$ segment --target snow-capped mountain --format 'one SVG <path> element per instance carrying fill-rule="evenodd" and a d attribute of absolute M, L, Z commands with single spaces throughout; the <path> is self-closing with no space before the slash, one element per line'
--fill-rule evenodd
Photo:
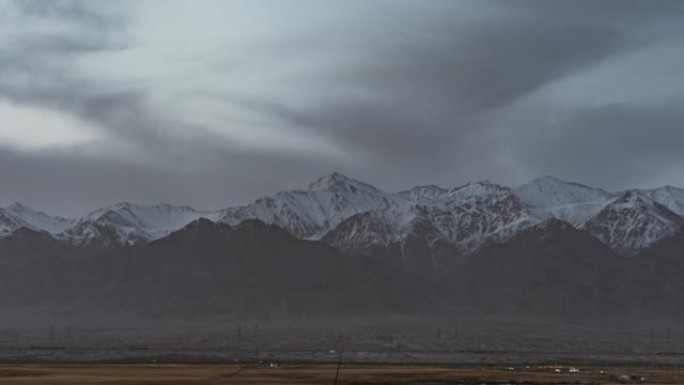
<path fill-rule="evenodd" d="M 128 203 L 120 203 L 96 210 L 79 219 L 71 219 L 53 216 L 37 211 L 18 203 L 15 203 L 5 208 L 0 208 L 0 235 L 9 235 L 21 228 L 26 228 L 36 231 L 49 233 L 56 238 L 80 245 L 89 244 L 108 245 L 112 244 L 125 245 L 145 242 L 161 238 L 197 219 L 203 217 L 213 220 L 218 220 L 219 211 L 199 211 L 187 206 L 180 207 L 163 204 L 147 206 Z"/>
<path fill-rule="evenodd" d="M 550 177 L 542 177 L 517 187 L 511 188 L 484 181 L 449 189 L 433 185 L 419 186 L 396 193 L 385 192 L 371 185 L 334 172 L 301 188 L 260 198 L 250 204 L 216 211 L 203 211 L 164 204 L 146 206 L 129 203 L 120 203 L 97 210 L 77 220 L 50 216 L 19 204 L 0 209 L 0 235 L 8 235 L 22 227 L 45 232 L 73 244 L 126 245 L 143 243 L 162 238 L 202 217 L 234 226 L 248 219 L 256 219 L 279 227 L 299 238 L 323 241 L 344 250 L 358 252 L 372 250 L 401 258 L 411 255 L 431 259 L 448 254 L 467 254 L 489 244 L 506 242 L 517 234 L 552 220 L 565 221 L 578 230 L 586 231 L 621 254 L 632 255 L 675 233 L 684 226 L 684 190 L 668 186 L 649 190 L 631 190 L 615 193 Z"/>
<path fill-rule="evenodd" d="M 638 194 L 648 197 L 648 198 L 665 206 L 670 210 L 679 215 L 684 217 L 684 189 L 672 187 L 673 186 L 666 186 L 664 187 L 648 190 L 637 190 Z"/>
<path fill-rule="evenodd" d="M 347 249 L 359 246 L 380 246 L 402 241 L 414 234 L 413 229 L 420 228 L 423 232 L 427 226 L 433 229 L 433 238 L 440 238 L 453 243 L 465 252 L 486 241 L 502 241 L 519 230 L 537 222 L 508 188 L 485 182 L 477 182 L 451 190 L 447 190 L 436 186 L 422 186 L 397 193 L 386 193 L 368 184 L 349 178 L 338 173 L 334 173 L 317 180 L 304 189 L 278 193 L 274 196 L 261 198 L 249 205 L 225 210 L 221 221 L 234 224 L 246 219 L 257 219 L 279 226 L 300 237 L 317 239 L 332 231 L 336 233 L 326 238 L 336 245 Z"/>
<path fill-rule="evenodd" d="M 78 244 L 120 244 L 124 245 L 140 243 L 161 238 L 183 227 L 189 223 L 203 217 L 214 221 L 218 219 L 218 212 L 202 212 L 186 206 L 181 207 L 162 204 L 147 206 L 123 202 L 97 210 L 80 219 L 60 236 Z"/>
<path fill-rule="evenodd" d="M 604 190 L 575 183 L 569 183 L 553 177 L 544 176 L 517 187 L 513 191 L 523 204 L 527 206 L 539 217 L 549 217 L 565 221 L 577 227 L 581 226 L 588 220 L 602 210 L 614 196 Z"/>
<path fill-rule="evenodd" d="M 488 182 L 478 182 L 448 190 L 434 185 L 417 187 L 397 193 L 384 193 L 374 187 L 336 174 L 317 181 L 307 190 L 284 193 L 258 201 L 253 204 L 263 209 L 258 212 L 241 210 L 241 214 L 285 227 L 295 234 L 303 235 L 300 229 L 309 229 L 305 236 L 318 238 L 324 232 L 323 240 L 337 247 L 354 250 L 383 247 L 401 252 L 406 241 L 420 238 L 427 251 L 434 245 L 448 243 L 462 253 L 468 253 L 493 242 L 505 242 L 516 234 L 553 219 L 565 221 L 577 229 L 589 232 L 614 250 L 624 254 L 633 254 L 672 234 L 682 226 L 681 213 L 684 206 L 684 190 L 668 187 L 651 190 L 636 190 L 629 193 L 636 198 L 634 206 L 627 207 L 620 203 L 625 193 L 611 193 L 604 190 L 551 177 L 542 177 L 512 189 Z M 328 188 L 329 184 L 319 182 L 336 180 L 337 192 L 343 195 L 353 189 L 342 186 L 361 184 L 371 191 L 370 198 L 362 204 L 355 195 L 355 205 L 345 210 L 337 208 L 333 221 L 325 222 L 329 215 L 321 211 L 311 219 L 309 210 L 296 211 L 292 207 L 317 207 L 318 197 L 309 199 L 320 187 Z M 293 194 L 298 197 L 297 205 L 288 204 Z M 264 210 L 266 201 L 276 210 Z M 245 216 L 233 216 L 232 221 L 240 221 Z M 232 217 L 229 211 L 225 217 Z M 607 214 L 616 210 L 617 214 Z"/>
<path fill-rule="evenodd" d="M 513 189 L 515 193 L 523 203 L 531 207 L 554 207 L 589 202 L 604 201 L 610 198 L 611 194 L 601 189 L 564 181 L 555 177 L 543 176 Z"/>
<path fill-rule="evenodd" d="M 610 193 L 600 189 L 579 184 L 566 182 L 549 176 L 536 179 L 514 189 L 515 193 L 526 206 L 539 218 L 548 217 L 565 221 L 579 229 L 587 231 L 621 254 L 633 254 L 650 246 L 661 239 L 671 236 L 682 227 L 684 210 L 684 190 L 669 186 L 655 189 L 630 190 L 616 193 Z"/>
<path fill-rule="evenodd" d="M 34 210 L 19 203 L 14 203 L 6 208 L 5 211 L 20 221 L 28 227 L 34 230 L 43 231 L 53 234 L 58 234 L 73 226 L 76 220 L 56 216 L 52 216 L 42 212 Z"/>
<path fill-rule="evenodd" d="M 6 209 L 0 208 L 0 235 L 5 235 L 10 234 L 22 227 L 26 227 L 28 225 L 19 219 L 10 214 Z"/>
<path fill-rule="evenodd" d="M 57 216 L 51 216 L 42 212 L 34 210 L 19 203 L 15 203 L 7 207 L 0 209 L 0 236 L 10 234 L 21 228 L 27 228 L 36 231 L 43 231 L 55 235 L 72 226 L 75 221 Z"/>
<path fill-rule="evenodd" d="M 493 242 L 504 242 L 517 233 L 537 224 L 540 222 L 509 188 L 489 183 L 480 182 L 463 187 L 449 193 L 448 198 L 444 203 L 453 217 L 454 221 L 437 216 L 438 223 L 443 221 L 448 227 L 451 235 L 450 239 L 457 242 L 464 250 L 471 251 L 486 243 Z"/>
<path fill-rule="evenodd" d="M 623 193 L 613 200 L 598 213 L 580 227 L 587 231 L 618 252 L 624 254 L 634 254 L 662 239 L 673 235 L 684 226 L 684 218 L 671 211 L 663 204 L 649 198 L 644 193 L 634 190 Z"/>
<path fill-rule="evenodd" d="M 419 258 L 434 259 L 436 255 L 442 253 L 447 245 L 452 254 L 464 254 L 472 251 L 485 244 L 506 241 L 519 232 L 539 222 L 508 188 L 485 182 L 477 182 L 445 192 L 430 200 L 418 195 L 415 201 L 405 202 L 390 209 L 359 214 L 348 219 L 327 234 L 323 240 L 339 248 L 352 251 L 371 250 L 377 255 L 383 249 L 389 254 L 413 253 Z"/>
<path fill-rule="evenodd" d="M 346 219 L 360 213 L 378 210 L 386 210 L 397 206 L 399 201 L 409 201 L 409 199 L 387 194 L 368 184 L 354 180 L 338 173 L 332 173 L 311 183 L 304 189 L 278 193 L 272 196 L 260 198 L 249 205 L 231 208 L 224 210 L 220 221 L 229 224 L 235 224 L 247 219 L 258 219 L 264 222 L 278 226 L 301 238 L 307 238 L 318 239 Z"/>
<path fill-rule="evenodd" d="M 344 250 L 367 252 L 411 267 L 415 270 L 416 259 L 431 265 L 434 271 L 444 264 L 443 257 L 466 254 L 486 244 L 496 242 L 505 242 L 516 234 L 538 223 L 539 219 L 532 216 L 510 189 L 487 182 L 478 182 L 444 192 L 429 199 L 423 195 L 417 195 L 414 201 L 402 202 L 391 209 L 364 213 L 350 217 L 324 236 L 323 241 Z"/>

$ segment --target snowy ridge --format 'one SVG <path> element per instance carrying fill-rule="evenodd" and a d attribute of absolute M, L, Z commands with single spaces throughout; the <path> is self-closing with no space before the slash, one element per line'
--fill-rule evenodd
<path fill-rule="evenodd" d="M 567 222 L 576 228 L 587 231 L 618 252 L 631 254 L 671 235 L 682 226 L 679 213 L 684 212 L 684 190 L 669 187 L 632 192 L 642 200 L 651 204 L 627 206 L 614 215 L 607 215 L 605 210 L 616 210 L 615 201 L 625 193 L 610 193 L 603 190 L 550 177 L 541 177 L 521 186 L 510 188 L 485 181 L 472 183 L 449 190 L 433 185 L 416 187 L 396 193 L 385 193 L 370 185 L 334 173 L 310 184 L 307 189 L 285 192 L 259 199 L 251 205 L 225 210 L 221 221 L 235 223 L 248 218 L 255 218 L 284 228 L 299 237 L 320 239 L 347 250 L 376 246 L 387 247 L 419 236 L 433 240 L 429 243 L 448 242 L 465 254 L 493 242 L 505 242 L 516 234 L 553 219 Z"/>
<path fill-rule="evenodd" d="M 442 195 L 430 201 L 426 201 L 423 197 L 417 197 L 418 201 L 406 202 L 391 209 L 360 214 L 350 218 L 326 236 L 325 240 L 333 245 L 346 249 L 358 247 L 383 246 L 387 247 L 394 243 L 402 244 L 409 238 L 422 238 L 427 240 L 430 245 L 441 241 L 451 244 L 463 253 L 467 253 L 489 242 L 504 242 L 517 233 L 539 223 L 539 219 L 531 216 L 529 212 L 507 188 L 487 183 L 476 183 Z"/>
<path fill-rule="evenodd" d="M 28 226 L 26 223 L 15 217 L 5 210 L 7 209 L 0 208 L 0 236 L 10 234 L 22 227 Z"/>
<path fill-rule="evenodd" d="M 543 176 L 523 185 L 519 186 L 514 189 L 515 194 L 520 198 L 521 202 L 535 212 L 535 216 L 553 218 L 565 221 L 576 227 L 580 227 L 587 221 L 603 209 L 613 196 L 604 190 L 574 183 L 569 183 L 553 177 Z"/>
<path fill-rule="evenodd" d="M 435 185 L 419 186 L 396 193 L 387 193 L 371 185 L 333 172 L 316 180 L 301 189 L 286 191 L 260 198 L 250 204 L 216 211 L 201 211 L 185 206 L 162 204 L 147 206 L 128 203 L 120 203 L 97 210 L 77 220 L 50 216 L 19 204 L 0 209 L 0 236 L 6 236 L 23 227 L 52 234 L 57 238 L 77 244 L 126 245 L 142 243 L 162 238 L 200 218 L 235 225 L 247 219 L 257 219 L 277 226 L 300 238 L 320 240 L 348 251 L 376 247 L 402 251 L 407 242 L 419 240 L 430 254 L 432 249 L 446 244 L 462 253 L 468 253 L 493 242 L 505 242 L 515 235 L 551 220 L 560 220 L 591 234 L 614 250 L 626 255 L 631 255 L 676 232 L 684 226 L 684 190 L 669 186 L 648 190 L 631 190 L 615 193 L 546 176 L 516 187 L 511 188 L 484 181 L 471 183 L 450 190 Z"/>
<path fill-rule="evenodd" d="M 354 215 L 365 212 L 388 209 L 398 206 L 400 202 L 409 200 L 389 195 L 368 184 L 354 180 L 338 173 L 334 173 L 323 177 L 309 184 L 306 189 L 278 193 L 273 196 L 260 198 L 251 204 L 227 209 L 223 211 L 220 221 L 229 224 L 236 224 L 246 219 L 258 219 L 267 223 L 276 225 L 301 238 L 318 239 L 346 219 Z"/>
<path fill-rule="evenodd" d="M 218 219 L 218 212 L 202 212 L 186 206 L 181 207 L 162 204 L 146 206 L 123 202 L 97 210 L 78 220 L 73 226 L 60 235 L 79 244 L 101 243 L 133 244 L 158 239 L 168 235 L 172 232 L 180 229 L 189 223 L 203 217 L 214 221 Z"/>
<path fill-rule="evenodd" d="M 547 176 L 543 176 L 523 185 L 519 186 L 514 189 L 515 193 L 520 199 L 525 204 L 532 207 L 548 207 L 561 206 L 581 203 L 605 201 L 612 195 L 601 189 L 587 186 L 575 183 L 569 183 L 553 177 Z"/>
<path fill-rule="evenodd" d="M 655 189 L 631 190 L 615 193 L 610 193 L 603 190 L 579 184 L 566 182 L 552 177 L 542 177 L 513 189 L 522 202 L 531 208 L 535 216 L 553 218 L 568 222 L 575 227 L 589 232 L 614 250 L 622 254 L 631 255 L 650 246 L 661 239 L 671 236 L 683 226 L 682 215 L 684 211 L 684 190 L 669 186 Z"/>
<path fill-rule="evenodd" d="M 602 210 L 583 225 L 582 229 L 587 230 L 616 251 L 623 254 L 633 254 L 651 245 L 661 239 L 675 234 L 684 224 L 684 218 L 671 211 L 663 204 L 650 199 L 647 195 L 637 191 L 627 191 L 612 201 Z"/>
<path fill-rule="evenodd" d="M 447 215 L 442 214 L 434 216 L 436 225 L 447 235 L 449 240 L 456 243 L 463 252 L 471 251 L 487 243 L 494 242 L 504 242 L 517 233 L 539 223 L 539 219 L 532 216 L 530 212 L 512 192 L 509 188 L 486 182 L 478 182 L 453 190 L 439 201 L 447 210 Z"/>
<path fill-rule="evenodd" d="M 637 193 L 646 197 L 665 206 L 670 210 L 679 215 L 684 217 L 684 189 L 672 187 L 671 185 L 651 190 L 637 190 Z"/>
<path fill-rule="evenodd" d="M 76 220 L 55 216 L 51 216 L 45 213 L 38 211 L 32 209 L 19 203 L 15 203 L 5 208 L 6 212 L 23 222 L 26 226 L 35 230 L 40 230 L 48 232 L 52 234 L 58 234 L 73 226 Z"/>
<path fill-rule="evenodd" d="M 55 235 L 62 232 L 74 224 L 74 220 L 64 218 L 56 216 L 51 216 L 42 212 L 34 210 L 19 203 L 15 203 L 5 208 L 0 208 L 0 236 L 4 235 L 8 235 L 21 228 L 26 228 L 37 231 L 43 231 Z"/>

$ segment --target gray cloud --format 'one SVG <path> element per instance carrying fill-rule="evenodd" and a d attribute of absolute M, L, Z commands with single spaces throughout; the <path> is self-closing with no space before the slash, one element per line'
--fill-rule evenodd
<path fill-rule="evenodd" d="M 349 51 L 345 69 L 311 78 L 316 87 L 323 83 L 322 97 L 316 100 L 307 100 L 299 106 L 264 100 L 237 101 L 242 105 L 277 117 L 288 124 L 328 135 L 356 155 L 365 157 L 368 164 L 383 166 L 367 168 L 362 166 L 352 171 L 372 180 L 384 179 L 392 189 L 406 183 L 406 173 L 424 183 L 436 180 L 449 186 L 475 178 L 504 179 L 508 171 L 497 165 L 492 153 L 495 143 L 484 143 L 478 138 L 491 129 L 483 122 L 483 117 L 548 83 L 592 67 L 619 53 L 635 49 L 644 43 L 633 41 L 615 25 L 593 16 L 583 22 L 567 15 L 567 6 L 543 7 L 537 14 L 531 6 L 508 9 L 503 18 L 500 14 L 460 23 L 452 23 L 440 16 L 458 13 L 452 3 L 445 3 L 443 9 L 430 16 L 429 23 L 413 30 L 402 23 L 380 22 L 384 29 L 375 36 L 361 26 L 349 32 L 352 41 L 376 40 Z M 319 47 L 335 47 L 325 34 L 314 46 Z M 338 91 L 352 88 L 357 91 L 350 96 L 337 96 Z M 313 44 L 311 36 L 306 36 L 308 44 Z"/>
<path fill-rule="evenodd" d="M 0 197 L 4 203 L 25 202 L 35 208 L 62 215 L 81 215 L 88 211 L 116 202 L 127 201 L 149 204 L 164 202 L 179 205 L 191 204 L 199 209 L 214 209 L 226 205 L 247 203 L 255 197 L 271 193 L 282 188 L 295 188 L 312 175 L 321 175 L 335 165 L 323 161 L 315 165 L 307 159 L 288 159 L 288 163 L 279 165 L 283 160 L 277 156 L 264 155 L 260 157 L 241 154 L 212 159 L 215 166 L 193 171 L 166 169 L 127 162 L 115 159 L 89 159 L 85 162 L 82 156 L 50 153 L 35 155 L 0 151 L 0 179 L 4 181 Z M 239 179 L 233 177 L 244 173 L 244 164 L 249 165 L 252 176 L 246 175 Z M 298 175 L 290 172 L 294 164 L 299 171 Z"/>
<path fill-rule="evenodd" d="M 684 182 L 674 166 L 683 160 L 674 144 L 684 139 L 678 125 L 682 117 L 675 99 L 649 103 L 638 101 L 639 92 L 663 93 L 658 83 L 634 84 L 652 62 L 681 60 L 664 49 L 655 55 L 648 48 L 680 37 L 684 5 L 679 1 L 652 3 L 644 1 L 518 1 L 352 2 L 327 6 L 304 1 L 280 2 L 278 12 L 246 2 L 201 2 L 191 9 L 168 15 L 183 3 L 153 4 L 37 0 L 5 2 L 3 46 L 0 50 L 0 99 L 31 108 L 58 111 L 103 131 L 104 138 L 89 148 L 18 150 L 0 142 L 0 177 L 17 181 L 0 190 L 0 204 L 17 200 L 63 214 L 77 213 L 120 200 L 183 203 L 204 207 L 221 207 L 301 184 L 336 169 L 393 191 L 423 182 L 453 186 L 478 178 L 516 184 L 543 173 L 612 188 Z M 627 101 L 614 97 L 609 86 L 587 94 L 582 104 L 564 95 L 585 83 L 584 78 L 609 73 L 633 98 Z M 219 8 L 232 20 L 212 19 Z M 291 144 L 311 142 L 311 150 Z M 683 73 L 675 69 L 667 76 L 680 77 Z"/>
<path fill-rule="evenodd" d="M 669 165 L 682 164 L 684 159 L 680 144 L 684 114 L 677 104 L 649 108 L 624 105 L 608 105 L 565 112 L 563 117 L 553 124 L 553 129 L 547 129 L 550 125 L 532 121 L 528 122 L 528 145 L 516 147 L 515 158 L 524 168 L 531 170 L 537 169 L 542 173 L 552 173 L 569 178 L 580 178 L 590 183 L 602 186 L 643 186 L 668 184 L 681 184 L 684 180 L 684 174 L 671 175 Z"/>
<path fill-rule="evenodd" d="M 3 73 L 0 77 L 0 96 L 18 103 L 41 106 L 77 113 L 86 109 L 87 104 L 107 93 L 107 85 L 83 78 L 80 74 L 76 62 L 78 53 L 94 53 L 123 48 L 123 26 L 118 17 L 108 15 L 97 10 L 98 2 L 52 1 L 28 0 L 10 2 L 7 6 L 15 11 L 11 29 L 0 55 L 0 64 L 3 68 Z M 45 28 L 33 28 L 44 24 L 50 25 Z"/>
<path fill-rule="evenodd" d="M 121 19 L 113 18 L 111 14 L 105 14 L 98 8 L 102 5 L 77 0 L 19 0 L 12 3 L 24 17 L 30 17 L 48 18 L 52 19 L 55 18 L 87 25 L 91 27 L 100 28 L 122 21 Z"/>

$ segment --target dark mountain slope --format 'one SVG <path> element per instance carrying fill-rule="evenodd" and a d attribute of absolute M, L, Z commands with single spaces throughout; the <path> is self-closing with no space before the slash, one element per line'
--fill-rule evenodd
<path fill-rule="evenodd" d="M 437 307 L 434 285 L 363 257 L 350 257 L 325 244 L 297 239 L 278 227 L 255 220 L 248 220 L 235 227 L 199 220 L 166 238 L 139 249 L 129 259 L 129 270 L 123 276 L 133 279 L 132 287 L 145 283 L 137 290 L 155 294 L 158 303 L 168 304 L 169 308 L 201 305 L 207 311 L 223 310 L 254 314 L 288 315 L 292 316 L 330 314 L 386 314 L 433 310 Z"/>
<path fill-rule="evenodd" d="M 622 295 L 621 299 L 624 304 L 625 312 L 634 316 L 649 317 L 666 317 L 681 318 L 684 314 L 684 231 L 681 231 L 672 236 L 661 240 L 631 259 L 621 266 L 619 277 L 619 291 Z"/>
<path fill-rule="evenodd" d="M 167 237 L 143 246 L 109 249 L 87 259 L 72 253 L 71 245 L 57 244 L 44 248 L 36 240 L 35 247 L 18 239 L 8 239 L 6 243 L 14 248 L 1 272 L 7 280 L 3 287 L 14 291 L 3 299 L 14 303 L 28 300 L 32 304 L 90 307 L 106 310 L 124 310 L 157 314 L 199 315 L 204 314 L 229 314 L 272 316 L 316 316 L 400 314 L 440 310 L 445 304 L 439 300 L 439 291 L 434 284 L 364 257 L 348 256 L 322 243 L 297 239 L 280 228 L 255 220 L 248 220 L 235 227 L 200 219 Z M 36 239 L 41 235 L 36 233 L 29 236 Z M 53 251 L 61 248 L 65 249 L 60 254 Z"/>
<path fill-rule="evenodd" d="M 614 305 L 609 299 L 614 297 L 615 288 L 614 271 L 622 259 L 594 237 L 563 222 L 554 220 L 539 227 L 523 232 L 506 243 L 488 246 L 469 256 L 464 264 L 440 277 L 440 281 L 450 287 L 457 302 L 488 311 L 535 315 L 576 315 L 589 314 L 593 315 L 608 314 Z"/>
<path fill-rule="evenodd" d="M 0 238 L 0 301 L 5 304 L 29 305 L 66 299 L 71 301 L 81 291 L 78 287 L 79 267 L 76 261 L 92 251 L 74 247 L 55 239 L 45 232 L 39 232 L 22 227 L 10 236 Z"/>

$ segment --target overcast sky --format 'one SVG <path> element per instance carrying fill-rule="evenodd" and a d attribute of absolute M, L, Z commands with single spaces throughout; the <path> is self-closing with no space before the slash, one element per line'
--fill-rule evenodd
<path fill-rule="evenodd" d="M 430 183 L 451 187 L 481 178 L 514 186 L 544 174 L 614 190 L 671 184 L 684 187 L 684 1 L 414 0 L 116 1 L 0 0 L 0 206 L 16 201 L 53 213 L 74 216 L 117 201 L 187 204 L 202 208 L 219 208 L 248 202 L 262 195 L 301 186 L 322 175 L 336 170 L 389 191 Z"/>

